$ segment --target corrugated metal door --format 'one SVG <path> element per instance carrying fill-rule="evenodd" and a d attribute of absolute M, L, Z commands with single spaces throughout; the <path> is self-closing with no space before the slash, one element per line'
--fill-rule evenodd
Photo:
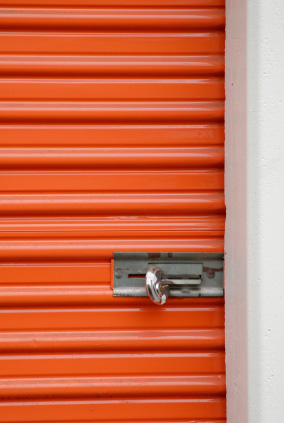
<path fill-rule="evenodd" d="M 223 299 L 199 299 L 169 300 L 165 306 L 155 306 L 149 299 L 112 298 L 110 264 L 113 251 L 209 251 L 222 252 L 224 220 L 223 180 L 224 22 L 224 0 L 2 0 L 0 11 L 1 38 L 0 49 L 1 228 L 0 351 L 0 422 L 186 422 L 225 422 L 224 333 Z"/>

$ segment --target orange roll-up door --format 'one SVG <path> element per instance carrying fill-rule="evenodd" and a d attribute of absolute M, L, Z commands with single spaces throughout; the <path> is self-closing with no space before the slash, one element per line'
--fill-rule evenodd
<path fill-rule="evenodd" d="M 222 252 L 224 223 L 223 177 L 224 47 L 224 0 L 0 0 L 0 162 L 0 236 L 0 419 L 2 423 L 135 422 L 168 422 L 225 423 L 224 311 L 222 298 L 170 298 L 164 306 L 157 306 L 147 298 L 114 298 L 111 286 L 111 261 L 114 252 Z"/>

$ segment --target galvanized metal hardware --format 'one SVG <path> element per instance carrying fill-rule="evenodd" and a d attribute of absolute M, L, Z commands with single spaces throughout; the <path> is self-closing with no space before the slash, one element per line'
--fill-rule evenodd
<path fill-rule="evenodd" d="M 143 297 L 148 295 L 152 301 L 158 304 L 164 304 L 168 297 L 221 297 L 224 295 L 223 286 L 223 254 L 216 253 L 118 253 L 114 253 L 113 296 Z"/>

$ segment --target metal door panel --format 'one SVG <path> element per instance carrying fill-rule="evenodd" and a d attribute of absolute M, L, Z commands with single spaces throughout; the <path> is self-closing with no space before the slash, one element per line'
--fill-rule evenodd
<path fill-rule="evenodd" d="M 2 423 L 117 422 L 171 422 L 224 423 L 226 419 L 225 402 L 224 305 L 222 298 L 169 298 L 166 305 L 158 307 L 147 298 L 113 298 L 112 291 L 111 261 L 114 251 L 157 252 L 222 252 L 225 214 L 223 173 L 224 159 L 224 0 L 82 0 L 79 6 L 76 0 L 2 0 L 0 4 L 0 138 L 1 183 L 0 200 L 0 414 Z"/>

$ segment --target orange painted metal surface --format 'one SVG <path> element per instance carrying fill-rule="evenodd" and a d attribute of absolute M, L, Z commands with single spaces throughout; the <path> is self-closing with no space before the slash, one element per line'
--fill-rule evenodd
<path fill-rule="evenodd" d="M 203 251 L 222 252 L 224 229 L 223 167 L 224 163 L 224 0 L 0 0 L 0 163 L 0 419 L 2 423 L 167 422 L 225 423 L 224 303 L 221 298 L 169 299 L 165 306 L 158 307 L 146 298 L 113 298 L 111 286 L 111 262 L 114 251 L 178 252 Z"/>

